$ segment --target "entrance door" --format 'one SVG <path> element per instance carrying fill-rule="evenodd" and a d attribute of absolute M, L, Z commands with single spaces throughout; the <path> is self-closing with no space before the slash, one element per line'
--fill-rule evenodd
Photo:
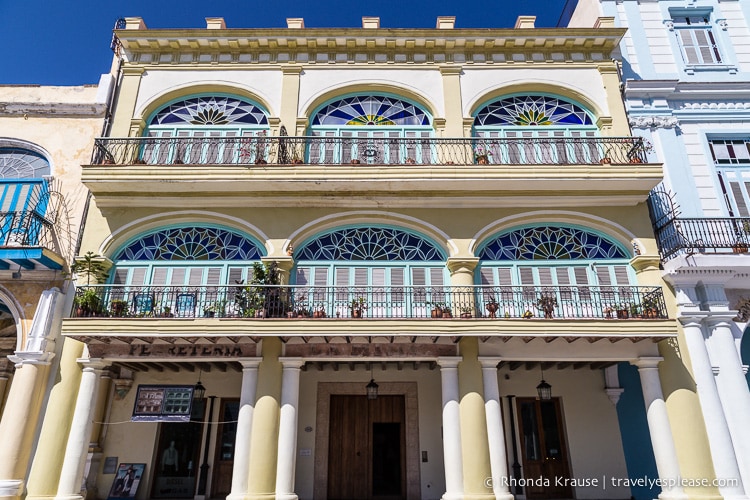
<path fill-rule="evenodd" d="M 543 401 L 532 398 L 517 398 L 520 439 L 523 461 L 524 479 L 535 479 L 541 478 L 546 479 L 549 486 L 535 485 L 526 485 L 527 498 L 541 499 L 556 498 L 572 498 L 572 491 L 569 486 L 557 485 L 557 478 L 570 478 L 567 456 L 568 456 L 563 430 L 559 398 Z"/>
<path fill-rule="evenodd" d="M 212 483 L 212 498 L 223 498 L 230 494 L 231 487 L 235 447 L 239 404 L 239 400 L 223 400 L 222 403 L 219 421 L 223 423 L 219 425 L 217 434 L 218 438 L 216 445 L 214 465 L 215 464 Z"/>
<path fill-rule="evenodd" d="M 152 467 L 153 478 L 151 498 L 191 498 L 195 495 L 195 491 L 198 468 L 198 462 L 203 426 L 201 422 L 166 422 L 160 424 L 160 432 L 156 460 Z"/>
<path fill-rule="evenodd" d="M 331 395 L 330 407 L 329 459 L 328 476 L 328 500 L 399 500 L 405 498 L 406 485 L 405 468 L 405 408 L 403 396 L 380 396 L 374 400 L 369 400 L 364 396 Z"/>

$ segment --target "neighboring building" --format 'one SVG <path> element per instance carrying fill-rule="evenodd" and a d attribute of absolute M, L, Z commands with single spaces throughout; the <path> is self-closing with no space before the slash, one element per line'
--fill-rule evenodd
<path fill-rule="evenodd" d="M 12 496 L 23 490 L 33 452 L 36 447 L 44 410 L 52 387 L 69 386 L 75 391 L 80 381 L 80 372 L 61 377 L 57 367 L 64 343 L 60 335 L 62 316 L 68 314 L 75 290 L 66 277 L 76 249 L 89 192 L 81 183 L 79 165 L 90 162 L 94 138 L 103 132 L 107 90 L 104 86 L 46 87 L 30 85 L 0 86 L 0 273 L 0 436 L 3 451 L 0 455 L 0 498 Z"/>
<path fill-rule="evenodd" d="M 630 136 L 612 53 L 626 32 L 603 17 L 593 29 L 536 29 L 533 17 L 520 17 L 514 29 L 456 29 L 451 18 L 439 18 L 436 29 L 381 29 L 377 18 L 364 18 L 362 29 L 306 29 L 301 19 L 289 19 L 287 29 L 227 29 L 222 18 L 207 18 L 207 30 L 149 30 L 138 17 L 116 32 L 122 58 L 110 135 L 97 140 L 93 162 L 83 167 L 82 180 L 93 194 L 79 255 L 91 251 L 110 267 L 107 283 L 86 286 L 79 277 L 72 317 L 63 321 L 63 334 L 87 345 L 77 400 L 56 408 L 68 414 L 70 431 L 65 446 L 46 446 L 43 456 L 65 456 L 61 465 L 34 458 L 34 497 L 80 498 L 83 479 L 89 495 L 146 498 L 468 498 L 627 498 L 637 492 L 621 482 L 637 466 L 656 468 L 663 479 L 686 477 L 683 456 L 705 456 L 708 444 L 697 402 L 681 393 L 686 365 L 670 351 L 679 333 L 666 308 L 675 298 L 663 293 L 657 248 L 648 218 L 647 195 L 662 179 L 662 165 L 648 162 L 640 140 Z M 662 497 L 710 496 L 716 489 L 669 484 Z M 697 460 L 699 477 L 712 477 L 711 465 Z M 508 477 L 537 480 L 519 489 Z M 688 435 L 679 432 L 686 421 L 694 430 Z M 668 413 L 685 412 L 677 423 Z"/>
<path fill-rule="evenodd" d="M 741 484 L 719 488 L 725 497 L 750 497 L 750 427 L 746 424 L 750 409 L 747 369 L 750 359 L 750 338 L 745 332 L 750 316 L 750 257 L 747 250 L 750 237 L 750 5 L 747 1 L 668 0 L 648 1 L 581 1 L 570 25 L 603 15 L 614 17 L 617 25 L 629 29 L 620 46 L 623 61 L 624 99 L 634 133 L 648 138 L 655 148 L 652 157 L 664 159 L 664 182 L 650 196 L 652 219 L 661 257 L 664 277 L 676 291 L 681 329 L 679 348 L 689 357 L 693 384 L 685 387 L 699 396 L 710 443 L 711 457 L 717 478 L 742 478 Z"/>

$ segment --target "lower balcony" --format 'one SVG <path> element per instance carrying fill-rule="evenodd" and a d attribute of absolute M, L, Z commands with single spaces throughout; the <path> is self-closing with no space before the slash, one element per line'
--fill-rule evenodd
<path fill-rule="evenodd" d="M 127 287 L 112 285 L 78 286 L 71 316 L 75 318 L 104 318 L 111 320 L 158 318 L 167 320 L 194 319 L 246 319 L 268 321 L 303 319 L 332 321 L 341 320 L 485 320 L 492 321 L 515 320 L 642 320 L 667 319 L 667 312 L 662 291 L 660 287 L 620 286 L 580 287 L 576 286 L 426 287 L 376 287 L 246 286 L 242 285 L 189 287 L 183 286 L 147 286 Z"/>
<path fill-rule="evenodd" d="M 675 218 L 664 225 L 655 229 L 656 236 L 662 259 L 669 260 L 683 254 L 748 254 L 750 246 L 750 218 Z"/>
<path fill-rule="evenodd" d="M 63 269 L 63 246 L 65 239 L 62 235 L 57 233 L 54 224 L 41 215 L 31 209 L 30 211 L 22 211 L 0 212 L 0 269 L 22 269 L 26 270 L 43 269 L 59 270 Z"/>

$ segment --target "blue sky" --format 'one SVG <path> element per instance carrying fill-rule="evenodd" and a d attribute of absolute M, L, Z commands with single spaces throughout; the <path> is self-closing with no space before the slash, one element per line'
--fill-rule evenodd
<path fill-rule="evenodd" d="M 383 28 L 433 28 L 438 15 L 454 15 L 459 28 L 503 28 L 512 27 L 518 15 L 537 15 L 537 27 L 550 27 L 556 25 L 565 0 L 500 0 L 488 1 L 458 0 L 316 0 L 280 0 L 274 1 L 240 0 L 129 0 L 0 0 L 0 19 L 4 20 L 0 34 L 0 84 L 80 85 L 97 83 L 100 74 L 108 71 L 112 56 L 110 49 L 111 29 L 119 17 L 139 16 L 143 18 L 149 28 L 205 28 L 205 17 L 224 17 L 228 28 L 286 27 L 286 17 L 303 17 L 307 27 L 360 27 L 362 16 L 379 16 Z"/>

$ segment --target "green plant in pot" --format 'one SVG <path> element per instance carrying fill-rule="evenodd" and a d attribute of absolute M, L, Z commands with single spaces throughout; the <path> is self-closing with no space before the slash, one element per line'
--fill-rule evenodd
<path fill-rule="evenodd" d="M 97 289 L 91 287 L 93 280 L 94 284 L 104 282 L 109 277 L 108 268 L 102 256 L 94 254 L 90 251 L 75 260 L 70 269 L 72 273 L 76 275 L 77 280 L 81 281 L 85 280 L 86 287 L 83 291 L 79 288 L 74 299 L 74 303 L 76 310 L 76 316 L 93 316 L 103 314 L 102 302 Z"/>

